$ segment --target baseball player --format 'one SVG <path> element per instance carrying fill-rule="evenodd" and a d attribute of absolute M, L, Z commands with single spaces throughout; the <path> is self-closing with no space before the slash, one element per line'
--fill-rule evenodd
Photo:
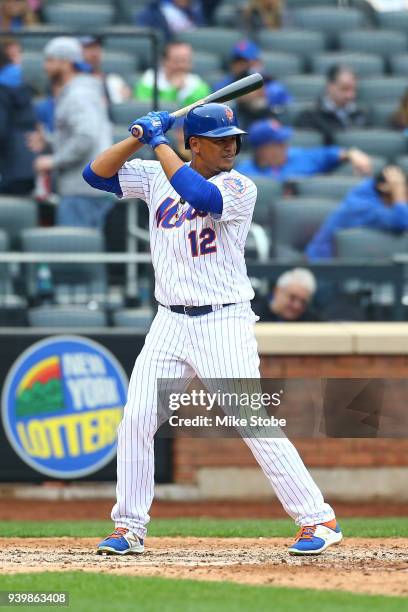
<path fill-rule="evenodd" d="M 205 104 L 190 110 L 184 121 L 185 146 L 192 152 L 191 164 L 183 163 L 170 146 L 165 134 L 173 126 L 174 118 L 166 112 L 151 112 L 133 122 L 144 129 L 140 139 L 130 136 L 99 155 L 84 171 L 84 178 L 93 186 L 122 196 L 142 198 L 148 205 L 152 260 L 155 273 L 155 297 L 160 305 L 132 374 L 123 419 L 118 430 L 117 475 L 117 500 L 111 515 L 116 527 L 114 532 L 98 545 L 97 552 L 118 555 L 142 553 L 154 488 L 154 455 L 153 440 L 157 427 L 157 380 L 161 378 L 177 380 L 227 378 L 259 379 L 259 359 L 254 331 L 256 317 L 249 304 L 254 295 L 245 267 L 244 246 L 250 225 L 257 194 L 255 185 L 250 179 L 232 169 L 244 132 L 238 126 L 235 114 L 229 106 L 221 104 Z M 286 438 L 252 438 L 243 438 L 267 477 L 286 511 L 300 527 L 296 540 L 288 552 L 300 555 L 319 554 L 332 544 L 339 543 L 342 537 L 333 509 L 327 504 L 291 442 Z M 152 146 L 158 161 L 127 160 L 145 145 Z"/>

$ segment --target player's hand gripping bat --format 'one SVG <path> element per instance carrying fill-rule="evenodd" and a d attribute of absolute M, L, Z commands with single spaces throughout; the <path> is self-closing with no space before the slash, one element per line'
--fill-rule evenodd
<path fill-rule="evenodd" d="M 254 73 L 220 89 L 197 101 L 170 114 L 176 118 L 186 115 L 189 111 L 199 105 L 210 103 L 220 103 L 235 99 L 245 95 L 263 86 L 263 79 L 262 75 L 258 73 Z M 143 131 L 142 127 L 135 124 L 130 131 L 135 138 L 141 138 L 143 135 Z"/>

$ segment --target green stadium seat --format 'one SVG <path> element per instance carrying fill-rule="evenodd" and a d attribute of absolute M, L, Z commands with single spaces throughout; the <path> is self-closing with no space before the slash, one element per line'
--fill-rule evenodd
<path fill-rule="evenodd" d="M 113 51 L 105 51 L 103 55 L 102 68 L 106 73 L 116 73 L 126 77 L 130 74 L 134 73 L 138 68 L 138 58 L 135 54 Z"/>
<path fill-rule="evenodd" d="M 42 52 L 36 52 L 24 51 L 22 63 L 23 75 L 24 80 L 30 85 L 36 94 L 42 94 L 46 92 L 49 81 L 44 68 L 44 57 Z"/>
<path fill-rule="evenodd" d="M 358 76 L 363 77 L 378 75 L 382 75 L 384 71 L 384 61 L 382 57 L 377 55 L 372 54 L 345 52 L 332 52 L 315 55 L 312 59 L 312 71 L 317 74 L 326 74 L 329 68 L 334 65 L 340 64 L 348 66 L 354 70 Z"/>
<path fill-rule="evenodd" d="M 405 153 L 406 149 L 406 140 L 403 134 L 394 131 L 382 129 L 372 129 L 360 130 L 355 129 L 336 133 L 336 140 L 339 145 L 346 148 L 357 147 L 369 154 L 382 156 L 391 161 Z"/>
<path fill-rule="evenodd" d="M 378 11 L 376 16 L 378 24 L 381 29 L 396 30 L 401 30 L 405 35 L 408 31 L 408 10 L 402 10 L 400 11 Z"/>
<path fill-rule="evenodd" d="M 289 126 L 294 125 L 298 116 L 303 112 L 313 107 L 313 103 L 309 102 L 299 102 L 295 101 L 287 105 L 280 116 L 279 115 L 279 120 L 284 124 Z"/>
<path fill-rule="evenodd" d="M 222 2 L 216 9 L 214 15 L 214 20 L 215 24 L 219 27 L 226 28 L 232 28 L 237 26 L 239 21 L 240 15 L 239 6 L 234 5 L 236 4 Z"/>
<path fill-rule="evenodd" d="M 117 8 L 118 14 L 118 22 L 125 24 L 134 24 L 134 19 L 139 12 L 146 7 L 146 0 L 115 0 Z"/>
<path fill-rule="evenodd" d="M 319 132 L 309 130 L 295 129 L 293 136 L 290 142 L 291 146 L 300 147 L 312 148 L 313 147 L 319 147 L 323 145 L 323 135 Z"/>
<path fill-rule="evenodd" d="M 24 52 L 33 51 L 42 52 L 44 47 L 48 41 L 57 36 L 60 36 L 67 29 L 62 26 L 48 25 L 41 24 L 33 27 L 22 30 L 19 39 L 21 42 Z"/>
<path fill-rule="evenodd" d="M 87 307 L 70 305 L 71 306 L 44 306 L 28 309 L 28 319 L 30 327 L 53 328 L 99 328 L 107 326 L 107 320 L 106 313 L 101 310 L 91 310 Z"/>
<path fill-rule="evenodd" d="M 22 230 L 36 227 L 38 223 L 38 216 L 37 203 L 33 200 L 28 198 L 0 195 L 0 229 L 6 233 L 9 241 L 12 248 L 19 248 L 20 244 L 20 233 Z"/>
<path fill-rule="evenodd" d="M 282 187 L 281 183 L 269 177 L 251 177 L 258 189 L 257 199 L 254 210 L 253 221 L 263 226 L 271 227 L 271 218 L 273 202 L 282 197 Z"/>
<path fill-rule="evenodd" d="M 274 250 L 274 257 L 281 259 L 286 259 L 286 254 L 296 255 L 298 259 L 304 256 L 304 251 L 306 246 L 320 227 L 327 215 L 331 213 L 338 204 L 336 200 L 328 199 L 295 197 L 276 201 L 273 207 L 272 227 L 273 233 L 272 243 Z"/>
<path fill-rule="evenodd" d="M 337 259 L 362 260 L 371 261 L 377 259 L 390 259 L 395 255 L 399 253 L 406 253 L 408 249 L 408 233 L 402 234 L 398 234 L 365 228 L 354 228 L 337 232 L 335 236 L 335 248 Z"/>
<path fill-rule="evenodd" d="M 294 10 L 292 16 L 295 26 L 303 29 L 323 32 L 326 37 L 328 43 L 331 47 L 337 40 L 339 32 L 351 31 L 363 27 L 365 23 L 365 18 L 362 12 L 354 8 L 332 7 L 319 6 Z"/>
<path fill-rule="evenodd" d="M 284 81 L 292 95 L 299 101 L 314 101 L 317 97 L 323 93 L 325 86 L 325 78 L 321 75 L 307 75 L 296 75 L 285 78 Z"/>
<path fill-rule="evenodd" d="M 341 201 L 349 191 L 361 183 L 361 177 L 353 177 L 337 175 L 325 176 L 314 176 L 296 180 L 296 184 L 299 196 L 311 198 L 315 197 L 320 198 L 326 198 Z"/>
<path fill-rule="evenodd" d="M 296 54 L 301 58 L 308 58 L 317 53 L 322 52 L 325 48 L 325 36 L 320 32 L 313 31 L 308 31 L 300 29 L 283 29 L 279 30 L 262 30 L 259 34 L 258 40 L 261 47 L 264 51 L 272 51 Z"/>
<path fill-rule="evenodd" d="M 139 101 L 135 100 L 132 101 L 111 105 L 111 109 L 112 119 L 115 124 L 120 124 L 129 126 L 136 118 L 146 114 L 152 110 L 152 101 Z"/>
<path fill-rule="evenodd" d="M 332 174 L 331 176 L 355 176 L 354 169 L 350 163 L 343 163 L 338 166 Z M 370 155 L 373 168 L 373 173 L 375 174 L 379 172 L 386 165 L 387 161 L 385 157 Z"/>
<path fill-rule="evenodd" d="M 199 74 L 203 78 L 205 78 L 207 73 L 210 71 L 222 70 L 221 62 L 219 56 L 215 53 L 208 52 L 204 51 L 195 51 L 193 54 L 193 59 L 192 72 Z"/>
<path fill-rule="evenodd" d="M 407 38 L 403 33 L 390 30 L 355 30 L 353 31 L 344 31 L 339 34 L 339 38 L 340 48 L 344 51 L 378 54 L 384 57 L 392 56 L 396 54 L 400 54 L 407 51 Z"/>
<path fill-rule="evenodd" d="M 108 29 L 111 33 L 104 38 L 104 49 L 111 51 L 115 51 L 124 52 L 135 55 L 138 59 L 141 68 L 151 67 L 152 63 L 152 46 L 149 38 L 139 35 L 131 35 L 123 33 L 124 28 L 121 26 L 115 26 Z M 128 31 L 128 27 L 124 29 Z"/>
<path fill-rule="evenodd" d="M 270 52 L 262 52 L 261 57 L 266 73 L 278 78 L 282 78 L 290 75 L 294 75 L 302 73 L 304 67 L 303 62 L 299 56 L 292 54 L 268 51 Z"/>
<path fill-rule="evenodd" d="M 123 309 L 113 312 L 113 322 L 115 327 L 125 327 L 142 332 L 147 332 L 154 317 L 154 310 L 150 308 L 134 308 L 130 309 Z"/>
<path fill-rule="evenodd" d="M 64 3 L 52 5 L 46 4 L 44 8 L 44 14 L 46 22 L 50 24 L 61 25 L 67 28 L 74 28 L 81 31 L 88 31 L 91 29 L 107 26 L 113 23 L 115 11 L 112 5 L 96 4 L 89 6 L 85 3 L 73 2 L 71 3 Z"/>
<path fill-rule="evenodd" d="M 396 110 L 399 101 L 392 101 L 390 102 L 378 102 L 372 106 L 371 112 L 372 122 L 375 127 L 386 128 L 390 129 L 391 125 L 391 117 Z"/>
<path fill-rule="evenodd" d="M 404 155 L 399 157 L 395 160 L 397 165 L 401 167 L 402 169 L 406 174 L 408 177 L 408 155 Z"/>
<path fill-rule="evenodd" d="M 406 76 L 408 73 L 408 53 L 403 53 L 405 54 L 394 55 L 389 58 L 389 62 L 392 73 L 397 76 Z"/>
<path fill-rule="evenodd" d="M 401 76 L 379 76 L 361 79 L 359 83 L 358 94 L 359 99 L 367 104 L 372 104 L 376 102 L 393 100 L 398 101 L 404 93 L 407 87 L 407 80 Z"/>
<path fill-rule="evenodd" d="M 3 296 L 10 295 L 12 292 L 11 274 L 10 276 L 9 271 L 7 264 L 0 264 L 0 297 L 3 298 Z M 9 240 L 6 232 L 0 229 L 0 252 L 4 252 L 8 251 L 9 247 Z"/>
<path fill-rule="evenodd" d="M 178 40 L 189 43 L 195 51 L 199 50 L 208 52 L 210 50 L 220 56 L 224 62 L 228 62 L 234 45 L 242 38 L 242 33 L 237 30 L 213 27 L 203 27 L 190 31 L 180 32 L 177 36 Z"/>

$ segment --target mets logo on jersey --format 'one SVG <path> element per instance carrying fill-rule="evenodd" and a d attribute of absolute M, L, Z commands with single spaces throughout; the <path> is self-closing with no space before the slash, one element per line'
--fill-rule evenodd
<path fill-rule="evenodd" d="M 234 192 L 239 194 L 243 194 L 246 190 L 246 186 L 240 177 L 225 177 L 223 180 L 223 186 Z"/>
<path fill-rule="evenodd" d="M 227 106 L 226 106 L 225 110 L 225 114 L 227 119 L 230 123 L 232 122 L 234 118 L 234 114 L 231 108 Z"/>
<path fill-rule="evenodd" d="M 11 368 L 6 378 L 2 395 L 2 417 L 6 435 L 13 448 L 22 460 L 36 471 L 53 477 L 66 479 L 82 477 L 95 472 L 111 461 L 116 452 L 116 436 L 126 399 L 127 377 L 116 357 L 100 344 L 80 336 L 55 336 L 36 343 L 23 352 Z"/>

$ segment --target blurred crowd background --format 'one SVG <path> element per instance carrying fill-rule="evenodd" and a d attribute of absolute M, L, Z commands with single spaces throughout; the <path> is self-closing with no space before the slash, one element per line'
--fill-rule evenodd
<path fill-rule="evenodd" d="M 258 198 L 247 247 L 247 260 L 264 263 L 263 273 L 250 274 L 257 295 L 253 306 L 263 321 L 388 320 L 395 318 L 395 299 L 403 300 L 399 318 L 407 318 L 408 295 L 396 296 L 391 273 L 395 264 L 404 270 L 404 257 L 408 252 L 408 3 L 404 0 L 185 0 L 88 0 L 84 3 L 55 0 L 0 0 L 0 255 L 10 253 L 10 260 L 0 259 L 0 323 L 18 325 L 147 326 L 154 311 L 151 267 L 148 263 L 96 262 L 12 260 L 12 253 L 148 253 L 146 206 L 132 206 L 91 189 L 82 179 L 82 168 L 103 149 L 128 135 L 128 124 L 151 109 L 156 94 L 160 109 L 171 111 L 255 71 L 263 74 L 265 87 L 234 102 L 241 126 L 247 131 L 235 168 L 253 178 L 258 188 Z M 170 135 L 179 157 L 188 161 L 180 121 Z M 390 276 L 379 266 L 378 279 L 364 280 L 364 270 L 379 264 L 389 264 Z M 344 277 L 331 280 L 326 266 L 339 268 L 346 263 Z M 156 66 L 149 30 L 156 32 L 159 52 Z M 276 263 L 288 266 L 283 274 L 274 267 Z M 140 155 L 153 159 L 148 146 Z M 319 266 L 327 272 L 320 279 Z"/>

